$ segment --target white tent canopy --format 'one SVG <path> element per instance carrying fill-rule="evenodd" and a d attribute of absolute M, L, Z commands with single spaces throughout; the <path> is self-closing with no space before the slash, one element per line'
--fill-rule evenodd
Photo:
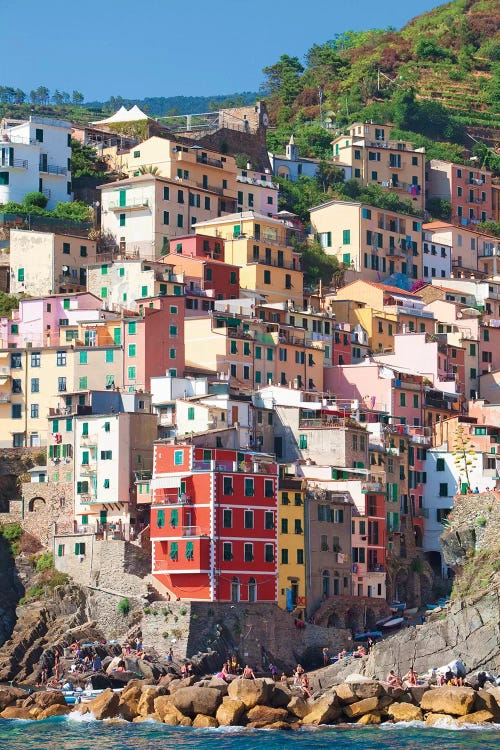
<path fill-rule="evenodd" d="M 148 116 L 135 104 L 129 111 L 123 106 L 115 113 L 111 116 L 105 119 L 99 121 L 95 121 L 90 124 L 95 125 L 101 125 L 125 122 L 129 122 L 148 119 Z"/>

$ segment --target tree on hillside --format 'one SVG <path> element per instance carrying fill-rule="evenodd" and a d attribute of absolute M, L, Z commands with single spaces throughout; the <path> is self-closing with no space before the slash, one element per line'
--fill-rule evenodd
<path fill-rule="evenodd" d="M 465 481 L 468 487 L 470 487 L 470 476 L 477 463 L 477 454 L 474 445 L 472 441 L 466 432 L 463 424 L 458 424 L 455 434 L 452 454 L 455 466 L 459 472 L 461 483 Z"/>
<path fill-rule="evenodd" d="M 77 90 L 73 90 L 72 95 L 72 103 L 77 106 L 83 104 L 84 100 L 84 95 L 80 92 Z"/>
<path fill-rule="evenodd" d="M 267 66 L 263 70 L 266 80 L 262 88 L 267 94 L 279 96 L 282 100 L 284 104 L 291 104 L 300 91 L 300 76 L 305 71 L 298 58 L 289 56 L 285 54 L 280 57 L 278 62 L 271 66 Z"/>
<path fill-rule="evenodd" d="M 322 45 L 314 44 L 308 51 L 305 57 L 307 68 L 314 76 L 320 84 L 329 82 L 334 78 L 342 75 L 349 67 L 349 62 L 345 57 L 341 57 L 333 46 L 333 42 L 329 41 Z"/>
<path fill-rule="evenodd" d="M 327 255 L 319 242 L 315 240 L 310 244 L 304 243 L 296 248 L 301 254 L 301 264 L 304 275 L 304 286 L 312 290 L 316 288 L 320 280 L 325 286 L 330 286 L 339 273 L 340 268 L 339 263 L 336 257 L 331 255 Z"/>

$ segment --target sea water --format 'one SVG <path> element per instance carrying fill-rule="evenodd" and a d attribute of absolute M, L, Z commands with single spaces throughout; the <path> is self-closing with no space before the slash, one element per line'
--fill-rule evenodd
<path fill-rule="evenodd" d="M 71 718 L 61 717 L 38 722 L 0 720 L 0 750 L 253 750 L 258 747 L 264 750 L 332 750 L 442 750 L 500 750 L 500 725 L 488 729 L 469 727 L 458 729 L 444 728 L 428 728 L 418 722 L 378 727 L 322 727 L 311 730 L 288 731 L 250 730 L 236 727 L 213 729 L 174 728 L 150 721 L 135 723 L 97 722 L 87 715 L 72 714 Z"/>

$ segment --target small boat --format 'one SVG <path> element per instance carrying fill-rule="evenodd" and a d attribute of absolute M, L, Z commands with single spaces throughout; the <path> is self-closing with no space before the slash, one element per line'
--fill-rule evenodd
<path fill-rule="evenodd" d="M 354 635 L 353 638 L 354 641 L 366 641 L 370 638 L 373 640 L 377 638 L 381 638 L 384 634 L 380 631 L 368 631 L 370 632 L 359 633 Z"/>
<path fill-rule="evenodd" d="M 427 604 L 426 607 L 427 611 L 432 611 L 436 609 L 441 607 L 442 605 L 438 603 L 433 603 L 435 604 Z"/>
<path fill-rule="evenodd" d="M 387 622 L 392 619 L 394 619 L 394 614 L 390 614 L 392 615 L 386 616 L 376 621 L 375 625 L 380 627 L 381 626 L 382 626 Z"/>
<path fill-rule="evenodd" d="M 412 607 L 414 608 L 406 609 L 405 610 L 405 615 L 411 615 L 409 616 L 416 614 L 418 611 L 418 607 Z"/>
<path fill-rule="evenodd" d="M 405 622 L 404 617 L 397 617 L 392 619 L 391 619 L 383 624 L 383 627 L 389 629 L 395 628 L 399 626 Z"/>
<path fill-rule="evenodd" d="M 406 608 L 406 602 L 400 602 L 397 601 L 390 603 L 389 606 L 393 611 L 404 611 Z"/>

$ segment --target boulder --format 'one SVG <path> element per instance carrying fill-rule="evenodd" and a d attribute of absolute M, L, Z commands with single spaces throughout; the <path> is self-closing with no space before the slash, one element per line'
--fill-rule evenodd
<path fill-rule="evenodd" d="M 63 692 L 56 690 L 52 691 L 42 691 L 33 693 L 27 700 L 31 702 L 28 705 L 34 705 L 42 710 L 43 710 L 53 705 L 58 705 L 67 706 Z"/>
<path fill-rule="evenodd" d="M 268 729 L 279 730 L 291 730 L 292 726 L 288 723 L 284 721 L 277 721 L 267 726 Z"/>
<path fill-rule="evenodd" d="M 152 720 L 159 722 L 161 721 L 159 716 L 154 713 L 148 716 L 137 716 L 132 719 L 133 724 L 134 723 L 139 723 Z"/>
<path fill-rule="evenodd" d="M 272 692 L 269 701 L 270 705 L 276 708 L 283 708 L 287 707 L 289 703 L 292 698 L 292 693 L 290 689 L 287 685 L 280 683 L 276 683 L 271 686 Z"/>
<path fill-rule="evenodd" d="M 257 722 L 265 725 L 280 721 L 284 721 L 288 715 L 288 711 L 283 708 L 277 708 L 261 705 L 255 706 L 247 712 L 247 717 L 250 722 Z"/>
<path fill-rule="evenodd" d="M 422 698 L 425 693 L 429 691 L 430 687 L 426 685 L 424 686 L 416 686 L 408 688 L 407 694 L 415 705 L 420 705 L 422 701 Z"/>
<path fill-rule="evenodd" d="M 155 699 L 164 694 L 164 688 L 157 686 L 149 686 L 149 685 L 142 688 L 140 697 L 137 704 L 137 713 L 143 716 L 147 716 L 155 711 L 154 704 Z"/>
<path fill-rule="evenodd" d="M 472 712 L 475 698 L 475 691 L 471 688 L 461 687 L 445 686 L 426 691 L 422 697 L 420 706 L 423 711 L 426 712 L 459 716 Z"/>
<path fill-rule="evenodd" d="M 6 719 L 18 719 L 31 720 L 34 718 L 32 713 L 30 709 L 16 706 L 8 706 L 0 713 L 0 717 Z"/>
<path fill-rule="evenodd" d="M 356 695 L 353 690 L 350 684 L 346 683 L 343 683 L 334 687 L 334 689 L 341 705 L 357 702 L 356 701 L 358 700 Z"/>
<path fill-rule="evenodd" d="M 381 719 L 380 714 L 374 713 L 367 713 L 360 717 L 356 723 L 359 725 L 377 725 L 381 723 Z"/>
<path fill-rule="evenodd" d="M 409 703 L 401 702 L 393 703 L 387 710 L 388 715 L 393 718 L 395 722 L 405 721 L 403 722 L 418 721 L 423 720 L 423 715 L 420 708 Z"/>
<path fill-rule="evenodd" d="M 56 716 L 61 716 L 69 714 L 71 711 L 71 707 L 67 705 L 57 704 L 52 704 L 38 713 L 37 718 L 39 720 L 47 719 Z"/>
<path fill-rule="evenodd" d="M 238 699 L 243 703 L 246 709 L 253 708 L 255 705 L 268 703 L 271 695 L 272 686 L 265 679 L 248 679 L 240 678 L 231 682 L 228 687 L 228 696 L 233 699 Z"/>
<path fill-rule="evenodd" d="M 168 725 L 172 726 L 183 725 L 188 726 L 191 724 L 191 720 L 184 716 L 174 705 L 170 697 L 168 696 L 159 696 L 154 701 L 154 712 L 159 718 L 159 720 Z"/>
<path fill-rule="evenodd" d="M 210 680 L 205 681 L 205 687 L 218 690 L 222 697 L 228 694 L 228 683 L 224 680 L 213 676 Z"/>
<path fill-rule="evenodd" d="M 457 724 L 479 724 L 486 723 L 490 722 L 494 720 L 494 714 L 487 710 L 480 710 L 457 718 Z"/>
<path fill-rule="evenodd" d="M 404 690 L 403 688 L 387 686 L 386 690 L 388 697 L 389 695 L 394 702 L 411 702 L 411 695 Z"/>
<path fill-rule="evenodd" d="M 480 690 L 476 693 L 474 705 L 474 711 L 486 710 L 492 713 L 495 718 L 495 722 L 500 722 L 500 707 L 494 695 L 488 690 Z M 499 690 L 499 697 L 500 699 L 500 688 Z"/>
<path fill-rule="evenodd" d="M 197 715 L 193 721 L 192 726 L 196 728 L 217 728 L 219 725 L 217 720 L 213 716 L 209 716 L 201 714 L 197 714 Z"/>
<path fill-rule="evenodd" d="M 222 703 L 217 710 L 216 718 L 220 726 L 232 726 L 237 725 L 245 709 L 245 705 L 241 700 L 227 696 L 223 698 Z"/>
<path fill-rule="evenodd" d="M 168 673 L 160 678 L 158 685 L 168 688 L 172 682 L 176 681 L 180 679 L 176 674 L 172 673 Z"/>
<path fill-rule="evenodd" d="M 334 721 L 341 715 L 341 710 L 338 704 L 337 697 L 334 692 L 330 692 L 324 694 L 321 698 L 313 703 L 310 711 L 302 720 L 304 725 L 315 725 L 332 723 Z"/>
<path fill-rule="evenodd" d="M 149 662 L 142 660 L 137 660 L 137 667 L 140 674 L 145 678 L 149 680 L 156 680 L 160 677 L 161 673 L 159 668 Z"/>
<path fill-rule="evenodd" d="M 0 689 L 0 712 L 4 710 L 8 706 L 12 704 L 17 700 L 24 699 L 27 697 L 26 691 L 16 688 L 12 687 L 2 686 Z"/>
<path fill-rule="evenodd" d="M 447 714 L 441 713 L 430 713 L 425 717 L 425 722 L 426 726 L 434 726 L 437 722 L 442 722 L 446 725 L 451 727 L 456 726 L 456 722 L 452 717 Z"/>
<path fill-rule="evenodd" d="M 119 698 L 120 700 L 119 694 L 108 688 L 95 698 L 89 702 L 84 704 L 79 704 L 72 709 L 84 714 L 92 713 L 96 719 L 100 720 L 114 717 L 118 714 Z"/>
<path fill-rule="evenodd" d="M 193 718 L 198 714 L 202 714 L 211 716 L 215 716 L 218 707 L 222 699 L 220 691 L 216 689 L 201 687 L 194 685 L 194 686 L 182 688 L 178 690 L 173 694 L 172 699 L 173 704 L 181 711 L 183 715 Z"/>
<path fill-rule="evenodd" d="M 140 681 L 133 681 L 134 684 L 130 683 L 123 691 L 120 696 L 119 705 L 119 712 L 122 717 L 130 721 L 138 715 L 138 704 L 141 697 L 143 683 Z"/>
<path fill-rule="evenodd" d="M 169 693 L 172 694 L 178 690 L 187 687 L 194 685 L 196 681 L 196 677 L 192 674 L 191 676 L 184 678 L 171 681 L 169 685 L 168 684 Z"/>
<path fill-rule="evenodd" d="M 383 689 L 379 682 L 370 678 L 360 675 L 355 674 L 347 677 L 345 681 L 350 687 L 352 691 L 358 700 L 369 698 L 378 697 L 383 691 Z"/>
<path fill-rule="evenodd" d="M 291 698 L 287 708 L 289 712 L 295 716 L 300 719 L 304 718 L 311 710 L 311 706 L 310 706 L 303 697 L 295 696 Z"/>
<path fill-rule="evenodd" d="M 376 697 L 369 697 L 343 707 L 343 712 L 348 719 L 352 719 L 377 710 L 379 706 L 379 699 Z"/>

